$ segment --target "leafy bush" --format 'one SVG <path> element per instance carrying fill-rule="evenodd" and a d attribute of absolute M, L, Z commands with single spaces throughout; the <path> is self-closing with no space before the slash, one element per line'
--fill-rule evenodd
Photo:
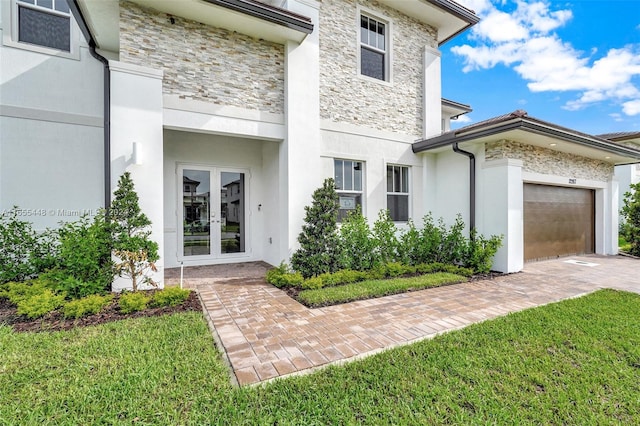
<path fill-rule="evenodd" d="M 99 313 L 104 307 L 110 303 L 114 296 L 109 295 L 103 296 L 95 294 L 78 299 L 66 303 L 63 308 L 64 317 L 77 319 L 83 316 L 95 314 Z"/>
<path fill-rule="evenodd" d="M 373 242 L 375 249 L 375 253 L 376 263 L 382 263 L 395 262 L 400 260 L 398 251 L 400 243 L 397 236 L 397 229 L 392 219 L 391 218 L 388 210 L 380 210 L 376 221 L 373 226 L 372 232 Z"/>
<path fill-rule="evenodd" d="M 630 185 L 630 190 L 624 194 L 624 205 L 621 211 L 625 222 L 621 225 L 622 230 L 622 234 L 624 238 L 630 246 L 629 252 L 633 255 L 640 256 L 640 183 Z"/>
<path fill-rule="evenodd" d="M 55 231 L 47 230 L 42 233 L 36 232 L 30 222 L 19 220 L 18 215 L 19 208 L 15 207 L 10 211 L 0 214 L 0 283 L 15 281 L 22 281 L 34 277 L 55 265 L 57 252 L 56 235 Z"/>
<path fill-rule="evenodd" d="M 468 277 L 472 276 L 474 272 L 473 269 L 451 264 L 437 263 L 428 263 L 416 265 L 416 272 L 419 274 L 426 274 L 440 272 L 445 272 L 464 276 Z"/>
<path fill-rule="evenodd" d="M 75 222 L 67 222 L 58 230 L 60 243 L 59 250 L 59 260 L 56 268 L 45 274 L 47 278 L 56 283 L 56 289 L 64 291 L 72 298 L 78 298 L 93 294 L 101 294 L 110 289 L 114 274 L 111 258 L 111 237 L 102 212 L 94 217 L 92 221 L 86 216 Z"/>
<path fill-rule="evenodd" d="M 364 280 L 368 278 L 369 274 L 368 272 L 362 271 L 348 270 L 344 270 L 336 271 L 337 272 L 323 274 L 319 276 L 322 280 L 325 287 L 336 286 L 336 285 L 352 283 Z"/>
<path fill-rule="evenodd" d="M 345 269 L 349 269 L 362 271 L 371 269 L 375 263 L 375 241 L 372 237 L 371 231 L 366 219 L 362 214 L 359 205 L 356 210 L 349 212 L 343 221 L 340 228 L 340 238 L 339 242 L 340 250 L 340 266 Z"/>
<path fill-rule="evenodd" d="M 296 287 L 300 285 L 304 280 L 302 274 L 296 272 L 296 273 L 291 272 L 290 269 L 286 263 L 282 262 L 279 266 L 271 269 L 267 271 L 266 278 L 267 282 L 279 288 L 286 287 Z"/>
<path fill-rule="evenodd" d="M 65 295 L 57 295 L 48 288 L 40 293 L 32 295 L 21 300 L 17 304 L 17 313 L 20 315 L 25 315 L 32 319 L 41 317 L 55 310 L 64 304 Z"/>
<path fill-rule="evenodd" d="M 18 305 L 21 302 L 32 297 L 43 293 L 50 290 L 50 283 L 43 279 L 35 279 L 30 281 L 18 282 L 11 282 L 4 285 L 5 289 L 4 294 L 14 305 Z"/>
<path fill-rule="evenodd" d="M 409 272 L 411 269 L 407 268 L 402 264 L 397 262 L 390 262 L 385 265 L 386 271 L 386 275 L 390 277 L 397 277 L 405 274 Z M 415 268 L 413 268 L 413 271 L 415 271 Z"/>
<path fill-rule="evenodd" d="M 471 238 L 469 242 L 464 264 L 479 273 L 486 273 L 490 272 L 493 262 L 493 257 L 502 245 L 503 236 L 491 236 L 488 240 L 483 236 L 478 234 L 475 230 L 472 230 Z"/>
<path fill-rule="evenodd" d="M 460 214 L 458 214 L 452 226 L 448 230 L 446 227 L 442 219 L 439 220 L 440 244 L 436 252 L 435 261 L 438 262 L 452 264 L 456 264 L 463 261 L 466 253 L 467 245 L 467 240 L 463 233 L 465 225 Z"/>
<path fill-rule="evenodd" d="M 139 311 L 146 309 L 150 301 L 150 297 L 143 293 L 139 292 L 126 292 L 121 294 L 120 298 L 118 302 L 120 310 L 122 313 L 126 314 Z"/>
<path fill-rule="evenodd" d="M 163 290 L 156 292 L 153 297 L 151 302 L 152 306 L 158 307 L 163 306 L 175 306 L 179 305 L 188 299 L 191 292 L 189 289 L 182 289 L 178 287 L 168 287 Z"/>
<path fill-rule="evenodd" d="M 322 277 L 318 276 L 316 277 L 312 277 L 307 279 L 302 283 L 301 288 L 304 290 L 319 289 L 323 287 L 323 282 Z"/>
<path fill-rule="evenodd" d="M 300 248 L 291 256 L 291 263 L 294 270 L 300 272 L 305 279 L 327 272 L 333 272 L 339 268 L 338 260 L 339 256 L 337 228 L 337 216 L 339 207 L 338 196 L 336 192 L 334 179 L 329 178 L 324 181 L 322 186 L 313 193 L 311 206 L 305 206 L 305 216 L 302 231 L 298 237 Z"/>

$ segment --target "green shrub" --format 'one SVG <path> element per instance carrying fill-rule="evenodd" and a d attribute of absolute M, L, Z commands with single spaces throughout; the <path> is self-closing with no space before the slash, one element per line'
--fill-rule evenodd
<path fill-rule="evenodd" d="M 427 263 L 422 259 L 425 257 L 420 251 L 421 246 L 420 245 L 421 235 L 419 230 L 417 229 L 413 220 L 409 219 L 406 230 L 401 235 L 399 239 L 398 254 L 399 261 L 405 264 L 415 265 L 421 263 Z M 382 276 L 384 276 L 383 272 Z"/>
<path fill-rule="evenodd" d="M 17 313 L 20 315 L 25 315 L 32 319 L 41 317 L 55 310 L 64 304 L 65 295 L 56 295 L 51 290 L 47 289 L 40 293 L 24 298 L 17 303 Z"/>
<path fill-rule="evenodd" d="M 36 276 L 55 265 L 57 256 L 57 248 L 56 231 L 47 230 L 41 234 L 34 230 L 31 223 L 18 219 L 21 211 L 17 206 L 11 210 L 0 214 L 0 283 L 15 281 L 23 281 Z"/>
<path fill-rule="evenodd" d="M 366 271 L 345 270 L 347 269 L 330 273 L 326 273 L 319 276 L 322 279 L 324 287 L 330 287 L 338 285 L 352 283 L 364 280 L 368 278 L 370 274 Z"/>
<path fill-rule="evenodd" d="M 405 268 L 403 264 L 396 262 L 390 262 L 386 264 L 385 263 L 386 272 L 386 276 L 391 277 L 397 277 L 405 274 L 408 270 L 409 269 Z M 415 271 L 415 268 L 412 269 Z"/>
<path fill-rule="evenodd" d="M 636 256 L 640 256 L 640 183 L 630 185 L 630 190 L 624 194 L 624 205 L 621 211 L 624 220 L 621 226 L 623 237 L 630 246 L 629 253 Z"/>
<path fill-rule="evenodd" d="M 150 301 L 150 297 L 145 294 L 141 292 L 126 292 L 121 295 L 118 302 L 120 310 L 122 313 L 126 314 L 139 311 L 146 309 Z"/>
<path fill-rule="evenodd" d="M 296 272 L 291 272 L 290 269 L 286 263 L 282 262 L 279 266 L 271 269 L 267 272 L 266 277 L 266 281 L 271 284 L 279 288 L 288 287 L 296 287 L 301 285 L 305 278 L 300 273 Z"/>
<path fill-rule="evenodd" d="M 340 266 L 344 269 L 349 269 L 362 271 L 371 269 L 375 263 L 375 246 L 376 242 L 373 238 L 366 218 L 362 214 L 359 205 L 356 210 L 349 212 L 341 224 L 339 236 L 340 256 Z"/>
<path fill-rule="evenodd" d="M 352 283 L 360 281 L 367 279 L 368 274 L 364 271 L 350 270 L 346 269 L 346 270 L 337 271 L 334 275 L 340 282 L 345 284 Z"/>
<path fill-rule="evenodd" d="M 88 315 L 97 314 L 106 306 L 110 303 L 114 296 L 109 295 L 103 296 L 95 294 L 78 299 L 66 303 L 63 308 L 64 317 L 77 319 L 83 316 Z"/>
<path fill-rule="evenodd" d="M 291 256 L 291 264 L 294 270 L 302 274 L 305 279 L 327 272 L 335 272 L 339 267 L 339 252 L 337 230 L 337 219 L 339 204 L 334 180 L 329 178 L 324 181 L 322 186 L 313 193 L 311 206 L 305 206 L 305 213 L 304 224 L 298 238 L 301 247 Z"/>
<path fill-rule="evenodd" d="M 104 284 L 98 281 L 85 282 L 73 276 L 66 274 L 68 273 L 59 269 L 55 269 L 42 274 L 41 276 L 50 282 L 55 290 L 61 292 L 65 292 L 70 298 L 75 299 L 81 298 L 93 294 L 104 294 L 106 291 Z"/>
<path fill-rule="evenodd" d="M 318 276 L 316 277 L 312 277 L 305 280 L 304 281 L 301 286 L 303 290 L 319 289 L 323 287 L 323 282 L 322 277 Z"/>
<path fill-rule="evenodd" d="M 503 236 L 492 236 L 488 239 L 473 230 L 472 232 L 472 236 L 468 244 L 467 253 L 465 261 L 465 266 L 472 268 L 475 272 L 482 273 L 486 273 L 490 272 L 493 262 L 493 257 L 502 245 Z"/>
<path fill-rule="evenodd" d="M 435 262 L 431 263 L 420 264 L 415 267 L 417 273 L 422 274 L 427 274 L 441 272 L 445 272 L 464 276 L 469 277 L 473 275 L 474 271 L 470 268 L 466 268 L 458 265 L 447 264 Z"/>
<path fill-rule="evenodd" d="M 462 262 L 465 256 L 467 248 L 467 239 L 463 234 L 465 225 L 460 214 L 458 214 L 452 226 L 447 229 L 442 218 L 439 221 L 440 244 L 435 254 L 434 261 L 449 264 L 456 264 Z"/>
<path fill-rule="evenodd" d="M 51 290 L 50 285 L 45 279 L 35 279 L 30 281 L 18 282 L 11 282 L 4 285 L 5 288 L 4 293 L 7 298 L 15 305 L 17 305 L 24 300 L 31 298 L 33 296 L 39 295 Z"/>
<path fill-rule="evenodd" d="M 372 234 L 375 250 L 375 263 L 382 263 L 395 262 L 400 260 L 398 251 L 400 243 L 397 236 L 397 229 L 392 219 L 391 218 L 388 210 L 380 210 L 377 219 L 373 225 Z"/>
<path fill-rule="evenodd" d="M 72 298 L 79 298 L 93 294 L 102 294 L 109 290 L 114 276 L 113 265 L 111 258 L 111 237 L 102 212 L 94 217 L 91 222 L 86 215 L 76 222 L 67 222 L 60 228 L 59 233 L 60 246 L 59 251 L 59 262 L 55 269 L 47 273 L 47 278 L 55 282 L 58 290 L 65 291 Z"/>
<path fill-rule="evenodd" d="M 189 289 L 182 289 L 178 287 L 169 287 L 155 293 L 153 297 L 151 302 L 152 306 L 158 307 L 165 306 L 176 306 L 181 304 L 187 300 L 191 292 Z"/>

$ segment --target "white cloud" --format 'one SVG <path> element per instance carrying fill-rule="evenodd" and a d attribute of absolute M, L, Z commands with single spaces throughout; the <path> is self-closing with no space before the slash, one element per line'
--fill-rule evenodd
<path fill-rule="evenodd" d="M 622 104 L 624 113 L 630 116 L 634 116 L 640 114 L 640 99 L 629 101 Z"/>
<path fill-rule="evenodd" d="M 579 93 L 575 99 L 566 103 L 565 108 L 571 110 L 582 109 L 593 103 L 611 100 L 622 105 L 622 111 L 629 116 L 639 114 L 640 90 L 631 80 L 640 75 L 640 44 L 626 46 L 616 49 L 611 49 L 603 56 L 596 58 L 597 48 L 592 48 L 589 54 L 576 50 L 571 44 L 563 40 L 553 31 L 567 24 L 573 17 L 571 10 L 551 10 L 549 4 L 543 1 L 528 2 L 515 0 L 516 8 L 510 14 L 498 9 L 495 3 L 483 0 L 461 0 L 462 5 L 479 5 L 478 14 L 483 20 L 472 29 L 470 39 L 475 43 L 452 47 L 451 51 L 465 59 L 463 71 L 468 72 L 479 69 L 488 69 L 500 64 L 512 67 L 528 84 L 529 89 L 534 92 L 556 91 L 561 92 L 573 91 Z"/>
<path fill-rule="evenodd" d="M 612 113 L 608 115 L 613 118 L 614 121 L 618 122 L 622 122 L 624 121 L 621 115 L 622 114 L 616 113 Z"/>

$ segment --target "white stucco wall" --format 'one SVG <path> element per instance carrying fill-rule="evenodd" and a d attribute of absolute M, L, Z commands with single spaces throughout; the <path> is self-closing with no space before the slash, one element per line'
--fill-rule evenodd
<path fill-rule="evenodd" d="M 138 195 L 141 209 L 152 222 L 150 238 L 159 244 L 161 258 L 156 264 L 158 271 L 148 275 L 163 287 L 164 273 L 164 264 L 163 249 L 164 245 L 163 190 L 162 183 L 163 175 L 162 164 L 163 160 L 162 105 L 162 71 L 110 60 L 111 76 L 111 187 L 115 190 L 119 177 L 126 171 L 130 172 Z M 129 281 L 122 279 L 115 279 L 112 288 L 117 290 L 130 287 Z M 138 146 L 138 160 L 133 157 L 134 143 Z"/>
<path fill-rule="evenodd" d="M 92 214 L 104 204 L 103 179 L 103 97 L 102 92 L 103 66 L 91 56 L 76 27 L 72 33 L 73 54 L 58 54 L 50 49 L 40 49 L 11 41 L 10 1 L 3 1 L 0 5 L 0 112 L 0 212 L 16 205 L 21 208 L 22 217 L 33 222 L 36 229 L 57 226 L 60 221 L 75 220 L 84 213 Z"/>
<path fill-rule="evenodd" d="M 334 177 L 334 159 L 344 159 L 364 162 L 363 203 L 363 213 L 372 223 L 376 219 L 380 210 L 387 208 L 386 201 L 386 164 L 400 165 L 410 167 L 410 213 L 413 220 L 419 223 L 422 216 L 423 195 L 422 162 L 412 151 L 410 138 L 395 134 L 359 127 L 333 123 L 324 119 L 323 123 L 322 136 L 323 177 Z"/>

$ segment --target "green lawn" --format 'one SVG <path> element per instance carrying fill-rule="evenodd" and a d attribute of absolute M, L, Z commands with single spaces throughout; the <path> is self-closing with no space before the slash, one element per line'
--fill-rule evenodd
<path fill-rule="evenodd" d="M 17 334 L 0 325 L 0 425 L 95 424 L 364 424 L 632 424 L 640 419 L 640 295 L 606 290 L 578 299 L 513 314 L 338 367 L 332 367 L 307 376 L 290 378 L 263 386 L 237 389 L 229 386 L 227 372 L 212 345 L 212 339 L 200 314 L 194 313 L 128 321 L 67 332 Z"/>
<path fill-rule="evenodd" d="M 442 272 L 436 272 L 412 277 L 408 277 L 373 280 L 367 280 L 355 283 L 331 287 L 326 287 L 318 289 L 301 291 L 298 295 L 298 300 L 304 304 L 311 307 L 318 307 L 383 296 L 405 292 L 411 290 L 418 290 L 433 287 L 464 282 L 468 281 L 468 278 L 460 275 Z"/>

